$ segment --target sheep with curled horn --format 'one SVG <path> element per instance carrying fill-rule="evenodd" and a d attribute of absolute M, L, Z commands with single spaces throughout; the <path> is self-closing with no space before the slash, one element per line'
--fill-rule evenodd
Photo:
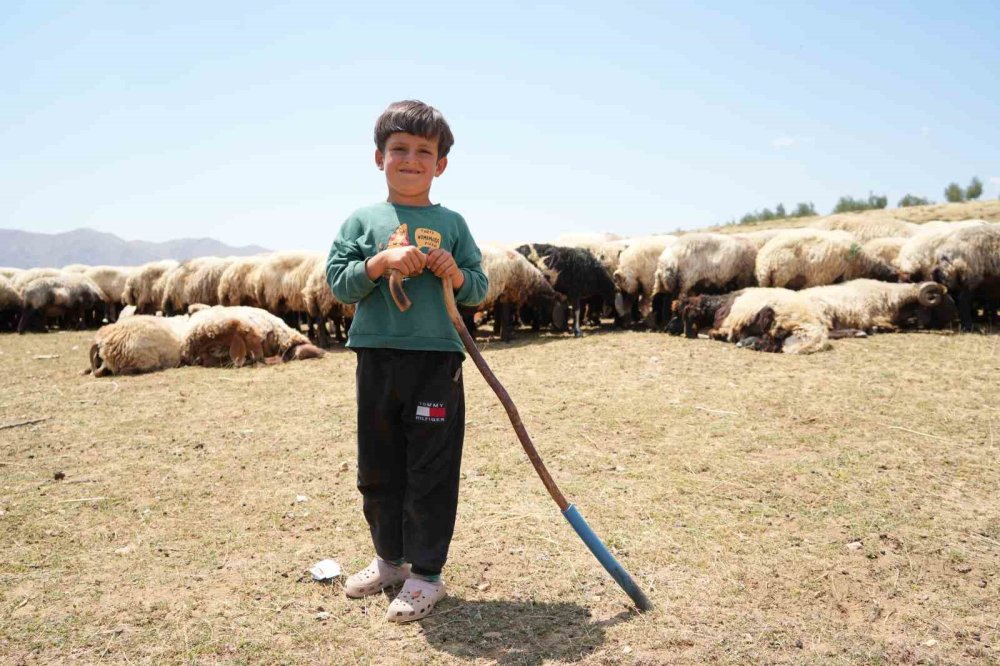
<path fill-rule="evenodd" d="M 485 244 L 480 246 L 482 257 L 482 268 L 488 279 L 488 289 L 483 301 L 475 308 L 475 312 L 492 313 L 494 320 L 494 333 L 499 335 L 502 341 L 510 341 L 513 337 L 516 314 L 520 308 L 529 304 L 551 308 L 558 296 L 539 268 L 517 251 L 493 245 Z"/>
<path fill-rule="evenodd" d="M 653 292 L 655 285 L 655 275 L 658 259 L 667 246 L 676 242 L 678 237 L 673 235 L 656 235 L 629 239 L 629 244 L 619 255 L 618 266 L 611 276 L 622 298 L 618 308 L 619 314 L 624 316 L 636 306 L 639 316 L 651 326 L 656 323 L 653 311 Z"/>
<path fill-rule="evenodd" d="M 97 378 L 113 375 L 131 375 L 178 367 L 182 364 L 181 349 L 190 319 L 185 315 L 170 317 L 147 315 L 123 316 L 117 322 L 103 326 L 97 331 L 89 353 L 90 366 L 85 372 Z"/>
<path fill-rule="evenodd" d="M 654 300 L 659 299 L 658 323 L 666 323 L 670 317 L 673 301 L 697 294 L 726 293 L 755 285 L 754 271 L 757 249 L 750 240 L 729 235 L 713 233 L 692 233 L 679 237 L 676 242 L 666 247 L 658 259 L 653 292 Z"/>
<path fill-rule="evenodd" d="M 75 328 L 82 328 L 99 323 L 97 311 L 103 309 L 104 295 L 94 282 L 81 273 L 64 273 L 56 275 L 36 278 L 23 286 L 21 290 L 23 306 L 18 328 L 18 333 L 25 333 L 29 330 L 48 330 L 48 323 L 54 319 L 62 329 Z"/>
<path fill-rule="evenodd" d="M 154 315 L 161 307 L 168 274 L 180 264 L 176 260 L 169 259 L 149 262 L 139 266 L 127 277 L 123 293 L 124 304 L 136 306 L 136 313 Z"/>
<path fill-rule="evenodd" d="M 904 283 L 889 283 L 867 279 L 859 279 L 840 284 L 808 288 L 798 293 L 812 300 L 823 312 L 831 331 L 891 332 L 908 329 L 937 329 L 950 327 L 959 315 L 957 309 L 945 286 L 932 282 L 918 284 Z"/>
<path fill-rule="evenodd" d="M 848 232 L 803 228 L 784 230 L 765 244 L 757 254 L 755 273 L 758 284 L 762 287 L 780 287 L 794 290 L 836 283 L 857 278 L 869 278 L 887 281 L 898 281 L 899 273 L 890 265 L 866 252 L 860 243 Z"/>
<path fill-rule="evenodd" d="M 973 330 L 974 306 L 977 302 L 982 306 L 986 323 L 992 323 L 997 314 L 997 307 L 1000 302 L 1000 225 L 986 225 L 961 229 L 948 236 L 935 250 L 932 278 L 947 287 L 955 296 L 963 331 Z"/>
<path fill-rule="evenodd" d="M 251 256 L 239 257 L 232 261 L 221 274 L 218 285 L 217 300 L 218 304 L 226 306 L 248 306 L 255 307 L 261 304 L 257 301 L 254 275 L 262 264 L 267 258 L 269 254 L 261 254 Z"/>

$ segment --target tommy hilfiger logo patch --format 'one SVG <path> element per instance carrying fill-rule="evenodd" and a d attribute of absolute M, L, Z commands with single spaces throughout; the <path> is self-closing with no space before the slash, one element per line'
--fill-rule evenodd
<path fill-rule="evenodd" d="M 446 409 L 444 403 L 424 402 L 418 402 L 416 409 L 416 420 L 430 422 L 444 422 L 446 419 Z"/>

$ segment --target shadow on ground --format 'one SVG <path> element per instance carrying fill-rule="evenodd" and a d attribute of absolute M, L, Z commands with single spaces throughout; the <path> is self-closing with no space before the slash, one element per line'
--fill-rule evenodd
<path fill-rule="evenodd" d="M 586 658 L 604 643 L 606 628 L 627 620 L 636 615 L 634 611 L 625 611 L 607 620 L 593 622 L 588 608 L 572 603 L 544 603 L 501 601 L 472 601 L 450 598 L 438 605 L 435 613 L 421 622 L 428 643 L 432 648 L 458 657 L 491 659 L 502 665 L 535 666 L 549 660 L 572 662 Z"/>

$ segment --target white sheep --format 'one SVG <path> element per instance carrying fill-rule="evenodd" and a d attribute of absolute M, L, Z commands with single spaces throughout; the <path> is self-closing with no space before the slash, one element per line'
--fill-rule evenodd
<path fill-rule="evenodd" d="M 615 285 L 624 297 L 626 310 L 631 302 L 637 301 L 640 315 L 648 319 L 652 311 L 652 299 L 658 258 L 667 246 L 677 241 L 677 235 L 656 235 L 630 239 L 630 245 L 620 253 L 618 268 L 612 273 Z"/>
<path fill-rule="evenodd" d="M 219 280 L 217 301 L 220 305 L 233 306 L 239 305 L 250 306 L 259 306 L 252 277 L 259 267 L 267 258 L 267 254 L 257 255 L 237 258 L 229 264 L 223 272 Z"/>
<path fill-rule="evenodd" d="M 164 285 L 161 308 L 165 315 L 170 315 L 183 312 L 192 304 L 199 303 L 211 306 L 218 303 L 218 286 L 220 278 L 233 259 L 209 256 L 186 260 L 164 275 Z"/>
<path fill-rule="evenodd" d="M 279 317 L 259 308 L 236 306 L 215 306 L 192 313 L 181 349 L 182 362 L 191 365 L 215 366 L 232 364 L 238 367 L 249 361 L 279 362 L 320 357 L 325 352 L 311 344 L 306 336 L 285 324 Z"/>
<path fill-rule="evenodd" d="M 984 308 L 988 321 L 995 314 L 997 302 L 1000 297 L 1000 225 L 986 225 L 963 228 L 951 234 L 938 245 L 934 253 L 933 279 L 945 285 L 956 297 L 963 330 L 972 330 L 972 302 L 977 296 L 985 300 Z"/>
<path fill-rule="evenodd" d="M 854 214 L 842 214 L 830 216 L 811 225 L 814 229 L 837 230 L 846 231 L 852 234 L 859 242 L 863 243 L 877 238 L 892 237 L 906 238 L 911 236 L 916 232 L 919 225 L 895 218 L 858 216 Z"/>
<path fill-rule="evenodd" d="M 519 252 L 498 246 L 485 244 L 480 246 L 482 257 L 482 268 L 488 279 L 488 289 L 485 298 L 475 309 L 480 312 L 493 313 L 495 330 L 504 341 L 510 340 L 513 334 L 512 318 L 519 308 L 536 299 L 551 302 L 557 298 L 556 293 L 540 269 Z"/>
<path fill-rule="evenodd" d="M 81 273 L 63 273 L 56 275 L 39 277 L 22 286 L 23 309 L 18 328 L 18 333 L 23 333 L 36 324 L 44 327 L 47 319 L 58 318 L 63 328 L 75 324 L 81 327 L 93 323 L 91 315 L 95 309 L 102 306 L 104 296 L 99 287 L 91 280 Z"/>
<path fill-rule="evenodd" d="M 122 315 L 116 323 L 106 325 L 98 330 L 90 350 L 90 372 L 96 377 L 144 373 L 181 366 L 181 350 L 184 338 L 189 325 L 189 319 L 186 315 L 171 317 L 160 317 L 148 315 L 127 316 Z"/>
<path fill-rule="evenodd" d="M 783 230 L 781 229 L 760 229 L 756 230 L 742 232 L 731 234 L 735 237 L 742 238 L 749 240 L 755 247 L 759 251 L 761 247 Z"/>
<path fill-rule="evenodd" d="M 140 314 L 155 314 L 162 304 L 164 290 L 167 276 L 180 263 L 174 260 L 167 259 L 150 262 L 139 266 L 127 277 L 122 297 L 123 301 L 128 305 L 134 305 Z"/>
<path fill-rule="evenodd" d="M 898 237 L 882 237 L 873 239 L 863 243 L 863 250 L 869 255 L 877 258 L 889 265 L 898 269 L 898 258 L 902 247 L 908 238 Z"/>
<path fill-rule="evenodd" d="M 21 295 L 13 286 L 11 282 L 7 277 L 0 275 L 0 331 L 11 331 L 15 329 L 17 321 L 20 316 L 23 306 L 23 299 Z"/>
<path fill-rule="evenodd" d="M 654 282 L 653 295 L 664 294 L 668 301 L 684 298 L 695 293 L 726 292 L 753 286 L 755 282 L 754 273 L 757 250 L 748 239 L 716 233 L 691 233 L 680 237 L 664 249 L 658 259 Z"/>
<path fill-rule="evenodd" d="M 679 304 L 678 315 L 682 318 L 684 331 L 688 337 L 696 337 L 699 332 L 707 332 L 709 337 L 736 343 L 758 350 L 796 354 L 805 354 L 826 350 L 829 346 L 829 322 L 816 303 L 799 292 L 778 288 L 750 288 L 722 295 L 702 295 L 689 297 Z"/>
<path fill-rule="evenodd" d="M 123 297 L 127 280 L 134 270 L 134 267 L 118 266 L 92 266 L 83 273 L 96 284 L 103 293 L 106 306 L 105 315 L 109 323 L 113 323 L 116 319 L 120 308 L 124 305 Z"/>
<path fill-rule="evenodd" d="M 758 253 L 755 270 L 757 281 L 761 287 L 782 287 L 792 289 L 799 289 L 863 277 L 894 281 L 898 279 L 898 274 L 892 267 L 881 260 L 866 253 L 861 244 L 848 232 L 804 228 L 784 230 L 765 244 Z"/>
<path fill-rule="evenodd" d="M 329 346 L 329 337 L 327 327 L 328 321 L 333 323 L 335 339 L 339 342 L 343 340 L 347 330 L 346 319 L 354 318 L 355 304 L 343 304 L 334 296 L 327 280 L 324 260 L 314 265 L 313 270 L 307 279 L 303 294 L 305 305 L 305 310 L 310 319 L 310 329 L 313 333 L 314 339 L 322 346 Z"/>
<path fill-rule="evenodd" d="M 966 220 L 957 222 L 941 221 L 931 221 L 921 225 L 917 232 L 902 245 L 897 260 L 898 269 L 913 281 L 929 281 L 935 264 L 935 253 L 937 249 L 949 236 L 963 229 L 982 227 L 989 224 L 983 220 Z"/>
<path fill-rule="evenodd" d="M 822 309 L 830 330 L 893 331 L 905 328 L 930 328 L 950 325 L 957 315 L 954 303 L 943 286 L 933 282 L 917 284 L 901 283 L 889 283 L 867 279 L 858 279 L 841 284 L 815 287 L 803 290 L 799 294 L 812 300 Z"/>
<path fill-rule="evenodd" d="M 612 277 L 619 266 L 621 253 L 633 242 L 629 239 L 621 239 L 604 242 L 598 247 L 595 253 L 596 257 L 608 273 Z"/>
<path fill-rule="evenodd" d="M 26 284 L 40 277 L 49 277 L 61 275 L 61 270 L 54 268 L 39 268 L 23 269 L 11 277 L 12 286 L 20 292 Z"/>
<path fill-rule="evenodd" d="M 278 315 L 294 312 L 305 312 L 303 290 L 316 262 L 325 261 L 325 257 L 317 253 L 302 251 L 281 251 L 269 254 L 257 267 L 250 279 L 258 306 Z"/>

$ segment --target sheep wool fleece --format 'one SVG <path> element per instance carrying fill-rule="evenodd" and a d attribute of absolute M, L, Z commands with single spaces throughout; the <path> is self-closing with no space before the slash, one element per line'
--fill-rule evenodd
<path fill-rule="evenodd" d="M 478 305 L 486 295 L 487 279 L 481 267 L 481 254 L 462 216 L 440 205 L 407 206 L 383 202 L 360 209 L 347 218 L 333 244 L 326 265 L 327 280 L 335 297 L 345 303 L 357 303 L 355 316 L 350 328 L 347 346 L 351 348 L 381 348 L 457 352 L 464 355 L 464 347 L 446 312 L 440 280 L 428 270 L 405 280 L 405 289 L 413 304 L 407 312 L 400 312 L 392 300 L 387 279 L 371 280 L 366 274 L 365 261 L 386 248 L 413 245 L 425 251 L 437 248 L 449 250 L 466 279 L 454 298 L 459 305 Z"/>

